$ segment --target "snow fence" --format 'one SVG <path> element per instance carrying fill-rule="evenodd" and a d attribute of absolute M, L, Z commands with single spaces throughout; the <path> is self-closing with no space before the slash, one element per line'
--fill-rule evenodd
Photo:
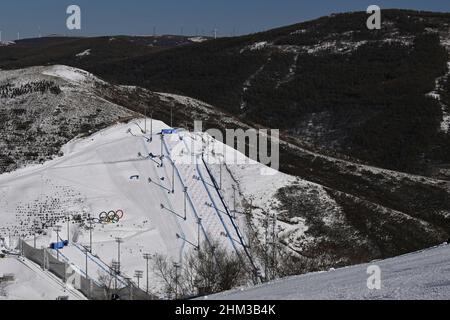
<path fill-rule="evenodd" d="M 68 262 L 60 261 L 54 257 L 48 248 L 37 249 L 29 245 L 22 239 L 20 242 L 20 247 L 21 255 L 33 262 L 41 266 L 43 270 L 47 270 L 59 278 L 63 282 L 79 291 L 89 299 L 94 300 L 110 300 L 115 295 L 121 300 L 151 300 L 155 298 L 144 291 L 134 286 L 131 282 L 126 286 L 117 289 L 111 288 L 106 285 L 101 285 L 89 277 L 87 278 L 72 268 Z"/>

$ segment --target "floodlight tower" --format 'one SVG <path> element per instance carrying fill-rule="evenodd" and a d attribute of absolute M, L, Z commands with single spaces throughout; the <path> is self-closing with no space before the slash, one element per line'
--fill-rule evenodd
<path fill-rule="evenodd" d="M 122 238 L 118 237 L 117 238 L 116 236 L 115 241 L 118 245 L 118 263 L 119 265 L 118 274 L 120 274 L 120 247 L 121 243 L 123 243 L 124 242 Z"/>
<path fill-rule="evenodd" d="M 143 257 L 146 261 L 146 292 L 148 295 L 149 291 L 149 260 L 153 257 L 150 254 L 146 253 L 143 256 Z"/>
<path fill-rule="evenodd" d="M 134 276 L 137 280 L 137 287 L 140 288 L 140 280 L 143 276 L 143 271 L 137 270 L 136 269 Z"/>

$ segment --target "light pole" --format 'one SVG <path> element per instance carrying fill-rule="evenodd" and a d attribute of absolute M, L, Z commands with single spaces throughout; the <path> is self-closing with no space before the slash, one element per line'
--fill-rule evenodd
<path fill-rule="evenodd" d="M 139 290 L 140 288 L 140 280 L 143 276 L 143 271 L 137 270 L 136 269 L 134 276 L 137 280 L 137 286 Z"/>
<path fill-rule="evenodd" d="M 150 131 L 150 142 L 154 141 L 153 140 L 153 110 L 151 113 Z"/>
<path fill-rule="evenodd" d="M 85 271 L 86 279 L 89 280 L 88 273 L 88 254 L 90 251 L 89 245 L 88 247 L 87 244 L 84 248 L 85 254 Z"/>
<path fill-rule="evenodd" d="M 70 241 L 70 215 L 68 214 L 66 215 L 67 229 L 67 239 L 69 243 Z"/>
<path fill-rule="evenodd" d="M 174 193 L 175 189 L 175 163 L 173 159 L 172 161 L 172 194 Z"/>
<path fill-rule="evenodd" d="M 146 104 L 145 107 L 145 116 L 144 123 L 145 131 L 145 135 L 147 132 L 147 110 L 148 106 Z"/>
<path fill-rule="evenodd" d="M 178 269 L 182 267 L 181 266 L 179 263 L 173 263 L 173 265 L 175 269 L 176 274 L 175 275 L 175 300 L 178 300 Z"/>
<path fill-rule="evenodd" d="M 219 190 L 222 190 L 222 164 L 219 160 L 219 173 L 220 171 L 219 177 L 220 175 L 219 182 L 220 180 Z"/>
<path fill-rule="evenodd" d="M 197 236 L 198 240 L 197 238 L 198 242 L 198 251 L 200 251 L 200 231 L 202 219 L 200 218 L 198 218 L 197 224 L 198 222 Z"/>
<path fill-rule="evenodd" d="M 186 222 L 187 218 L 187 193 L 188 187 L 185 186 L 184 189 L 184 219 Z"/>
<path fill-rule="evenodd" d="M 117 294 L 118 286 L 118 276 L 120 272 L 120 262 L 113 261 L 112 264 L 112 268 L 115 273 L 115 288 Z"/>
<path fill-rule="evenodd" d="M 233 187 L 233 208 L 234 216 L 236 219 L 236 187 L 235 185 L 231 186 Z"/>
<path fill-rule="evenodd" d="M 115 239 L 115 243 L 116 241 L 118 245 L 118 263 L 119 265 L 118 274 L 120 274 L 120 246 L 122 242 L 123 244 L 123 239 L 119 237 L 116 237 Z"/>
<path fill-rule="evenodd" d="M 62 227 L 58 225 L 54 227 L 54 231 L 56 232 L 57 236 L 56 244 L 55 244 L 57 252 L 57 259 L 59 262 L 59 243 L 58 245 L 59 239 L 59 232 L 61 231 Z"/>
<path fill-rule="evenodd" d="M 161 167 L 163 167 L 163 158 L 164 160 L 163 147 L 164 136 L 161 132 L 161 143 L 160 148 L 161 146 L 160 155 L 161 163 Z"/>
<path fill-rule="evenodd" d="M 88 217 L 89 227 L 88 226 L 90 234 L 89 237 L 90 239 L 89 244 L 89 248 L 91 255 L 92 253 L 92 232 L 93 228 L 92 223 L 93 225 L 93 220 L 90 215 L 89 213 Z"/>
<path fill-rule="evenodd" d="M 143 255 L 143 257 L 146 261 L 146 292 L 148 295 L 149 291 L 149 260 L 153 257 L 149 254 L 147 253 Z"/>

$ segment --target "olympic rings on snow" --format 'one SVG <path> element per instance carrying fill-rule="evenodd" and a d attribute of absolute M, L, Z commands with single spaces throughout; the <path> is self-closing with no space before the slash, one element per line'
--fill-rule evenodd
<path fill-rule="evenodd" d="M 124 213 L 123 210 L 118 210 L 116 211 L 112 210 L 108 212 L 105 211 L 100 213 L 98 218 L 94 218 L 93 217 L 92 222 L 98 224 L 115 224 L 119 222 L 124 217 Z"/>

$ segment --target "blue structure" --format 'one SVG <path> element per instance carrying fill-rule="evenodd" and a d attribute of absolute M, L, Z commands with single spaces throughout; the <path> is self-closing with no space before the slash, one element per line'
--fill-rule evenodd
<path fill-rule="evenodd" d="M 54 243 L 51 243 L 50 245 L 50 249 L 57 250 L 62 249 L 66 246 L 68 246 L 69 242 L 70 241 L 67 240 L 58 242 Z"/>
<path fill-rule="evenodd" d="M 164 135 L 168 135 L 177 133 L 178 130 L 176 129 L 170 128 L 172 129 L 162 129 L 161 134 Z"/>

